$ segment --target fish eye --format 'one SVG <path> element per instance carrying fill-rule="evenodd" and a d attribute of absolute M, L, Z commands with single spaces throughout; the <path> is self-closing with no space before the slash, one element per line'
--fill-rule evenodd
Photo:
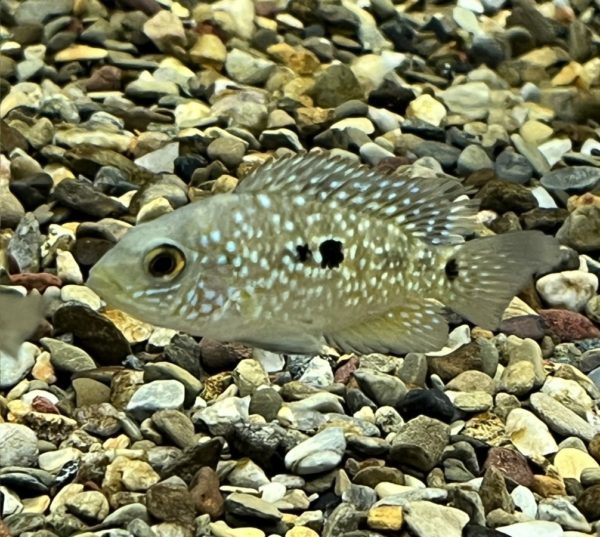
<path fill-rule="evenodd" d="M 170 280 L 176 277 L 183 269 L 185 265 L 185 257 L 182 251 L 171 245 L 164 245 L 153 249 L 145 256 L 145 266 L 148 272 L 152 277 L 166 280 Z"/>

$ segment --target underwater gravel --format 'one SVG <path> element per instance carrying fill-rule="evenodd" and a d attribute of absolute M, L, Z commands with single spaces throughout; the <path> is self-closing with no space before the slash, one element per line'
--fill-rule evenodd
<path fill-rule="evenodd" d="M 263 537 L 508 536 L 581 537 L 600 532 L 600 132 L 600 3 L 588 0 L 565 3 L 488 0 L 462 0 L 456 3 L 221 0 L 213 3 L 125 0 L 117 4 L 95 0 L 0 0 L 0 284 L 43 293 L 52 303 L 46 319 L 15 357 L 0 352 L 0 535 L 20 537 Z M 212 193 L 229 192 L 258 163 L 271 156 L 320 148 L 389 171 L 409 169 L 417 176 L 448 174 L 459 178 L 481 202 L 478 235 L 539 228 L 564 244 L 562 259 L 511 303 L 496 334 L 456 320 L 446 348 L 432 354 L 286 356 L 194 338 L 136 321 L 106 305 L 83 284 L 90 268 L 131 227 Z"/>

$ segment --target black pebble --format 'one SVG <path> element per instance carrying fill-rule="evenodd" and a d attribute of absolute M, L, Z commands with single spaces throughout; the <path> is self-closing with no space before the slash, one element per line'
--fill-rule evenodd
<path fill-rule="evenodd" d="M 408 392 L 404 398 L 397 404 L 396 408 L 405 420 L 409 420 L 420 415 L 425 415 L 439 420 L 446 423 L 450 423 L 455 413 L 455 408 L 447 395 L 437 389 L 418 389 Z"/>

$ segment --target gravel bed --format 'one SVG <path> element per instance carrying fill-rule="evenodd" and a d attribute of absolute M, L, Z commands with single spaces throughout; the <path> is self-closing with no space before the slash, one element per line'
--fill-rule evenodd
<path fill-rule="evenodd" d="M 599 1 L 461 0 L 455 3 L 378 0 L 220 0 L 208 3 L 191 0 L 0 0 L 0 287 L 43 294 L 50 307 L 33 336 L 13 355 L 0 351 L 0 537 L 503 537 L 588 537 L 600 535 L 600 5 Z M 477 236 L 523 229 L 539 229 L 561 241 L 562 255 L 551 272 L 542 274 L 511 303 L 495 333 L 454 318 L 447 346 L 431 354 L 290 356 L 204 339 L 143 323 L 109 307 L 84 284 L 90 269 L 130 228 L 206 196 L 230 191 L 258 164 L 275 155 L 323 149 L 389 172 L 397 171 L 420 177 L 456 176 L 480 201 Z"/>

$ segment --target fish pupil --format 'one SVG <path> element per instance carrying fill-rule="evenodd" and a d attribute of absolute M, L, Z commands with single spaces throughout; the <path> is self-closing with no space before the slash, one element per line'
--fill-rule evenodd
<path fill-rule="evenodd" d="M 300 245 L 296 246 L 297 257 L 298 261 L 304 263 L 309 260 L 312 256 L 312 252 L 309 247 L 308 244 L 303 244 L 305 245 Z"/>
<path fill-rule="evenodd" d="M 445 266 L 445 271 L 447 278 L 451 281 L 455 280 L 459 275 L 459 270 L 458 265 L 455 259 L 453 258 L 449 260 L 448 261 Z"/>
<path fill-rule="evenodd" d="M 343 248 L 343 243 L 334 239 L 329 239 L 322 242 L 319 246 L 319 250 L 322 259 L 321 264 L 321 268 L 337 268 L 344 259 Z"/>
<path fill-rule="evenodd" d="M 163 276 L 171 274 L 175 270 L 176 266 L 176 259 L 169 253 L 165 252 L 159 254 L 155 257 L 152 260 L 149 268 L 152 275 L 157 276 Z"/>

